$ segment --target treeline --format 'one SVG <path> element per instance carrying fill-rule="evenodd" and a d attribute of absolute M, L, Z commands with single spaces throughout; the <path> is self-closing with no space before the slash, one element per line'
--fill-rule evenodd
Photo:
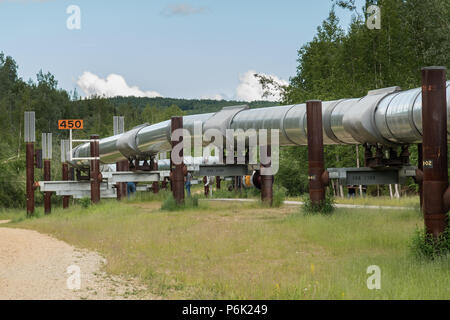
<path fill-rule="evenodd" d="M 76 91 L 72 93 L 58 88 L 58 82 L 52 74 L 39 71 L 35 81 L 25 81 L 18 76 L 18 65 L 12 57 L 0 52 L 0 207 L 16 207 L 25 205 L 25 148 L 23 135 L 24 117 L 24 111 L 36 111 L 36 147 L 40 148 L 41 133 L 50 132 L 54 134 L 52 173 L 53 179 L 60 179 L 60 155 L 59 140 L 68 138 L 68 132 L 58 130 L 57 121 L 61 119 L 84 119 L 85 128 L 82 132 L 74 131 L 74 138 L 85 138 L 94 133 L 98 134 L 102 137 L 113 135 L 113 116 L 124 116 L 126 130 L 130 129 L 137 125 L 144 123 L 156 123 L 168 119 L 172 116 L 208 112 L 215 112 L 226 106 L 241 105 L 246 103 L 237 101 L 194 100 L 161 98 L 118 97 L 114 98 L 94 97 L 87 99 L 80 99 Z M 252 102 L 251 107 L 273 106 L 273 103 L 262 102 Z M 36 170 L 36 179 L 42 179 L 42 170 Z M 37 192 L 37 204 L 42 201 L 41 195 Z"/>
<path fill-rule="evenodd" d="M 274 102 L 262 101 L 249 102 L 237 101 L 218 100 L 202 99 L 203 100 L 195 99 L 181 99 L 157 97 L 153 98 L 139 97 L 115 97 L 107 99 L 114 105 L 120 105 L 129 104 L 138 108 L 144 108 L 149 105 L 158 109 L 162 108 L 163 109 L 169 106 L 176 105 L 187 114 L 194 114 L 216 112 L 227 106 L 236 105 L 247 105 L 251 108 L 268 107 L 276 105 Z"/>
<path fill-rule="evenodd" d="M 432 65 L 450 66 L 450 1 L 436 0 L 391 0 L 367 1 L 363 8 L 356 8 L 353 0 L 333 0 L 329 16 L 318 28 L 313 40 L 301 47 L 298 53 L 298 65 L 297 72 L 284 92 L 282 104 L 301 103 L 309 99 L 329 100 L 364 96 L 368 90 L 396 85 L 406 89 L 420 86 L 420 67 Z M 35 81 L 25 81 L 18 77 L 18 67 L 14 59 L 0 52 L 0 207 L 23 206 L 25 202 L 23 123 L 23 112 L 32 110 L 36 112 L 36 129 L 38 142 L 42 131 L 55 133 L 54 144 L 53 178 L 60 179 L 59 148 L 56 144 L 61 137 L 67 138 L 67 132 L 57 131 L 57 119 L 84 119 L 86 128 L 79 137 L 84 137 L 95 132 L 104 137 L 112 134 L 113 115 L 124 116 L 127 129 L 144 122 L 153 123 L 168 119 L 173 115 L 178 115 L 218 111 L 225 106 L 244 104 L 236 101 L 192 100 L 181 99 L 120 97 L 108 99 L 97 97 L 86 100 L 79 99 L 76 93 L 69 93 L 58 88 L 58 83 L 52 74 L 39 72 Z M 285 187 L 292 196 L 307 192 L 307 147 L 289 147 L 282 150 L 281 155 L 280 171 L 276 178 L 277 183 Z M 326 167 L 350 167 L 356 165 L 355 146 L 328 146 L 325 151 Z M 381 30 L 370 30 L 366 27 L 364 13 L 369 4 L 377 4 L 381 9 Z M 334 11 L 336 4 L 353 12 L 354 18 L 346 30 L 341 28 Z M 417 160 L 417 149 L 413 145 L 410 150 L 413 165 Z M 250 103 L 251 107 L 272 106 L 269 102 Z M 403 188 L 414 192 L 415 186 L 412 182 Z M 360 160 L 363 164 L 363 151 L 360 146 Z M 37 169 L 37 180 L 41 173 Z"/>
<path fill-rule="evenodd" d="M 401 86 L 404 90 L 421 86 L 420 71 L 423 66 L 435 65 L 450 66 L 450 0 L 390 0 L 366 1 L 364 8 L 356 8 L 354 0 L 337 0 L 332 2 L 329 16 L 318 28 L 313 40 L 301 47 L 298 53 L 298 61 L 297 74 L 290 80 L 290 84 L 285 90 L 283 104 L 302 103 L 311 99 L 332 100 L 365 96 L 369 90 L 393 86 Z M 279 175 L 276 180 L 289 190 L 289 194 L 298 194 L 307 191 L 307 148 L 290 148 L 283 149 Z M 354 146 L 328 146 L 325 151 L 326 167 L 349 167 L 356 166 L 356 150 Z M 370 30 L 366 25 L 365 11 L 373 3 L 381 8 L 381 29 Z M 351 11 L 354 17 L 347 31 L 340 27 L 334 10 L 336 4 Z M 417 146 L 410 146 L 412 165 L 417 163 Z M 416 186 L 412 182 L 408 185 L 403 187 L 403 191 L 414 191 Z M 360 146 L 360 160 L 363 165 L 364 152 Z M 373 187 L 369 191 L 377 193 Z M 384 187 L 384 195 L 389 194 Z"/>

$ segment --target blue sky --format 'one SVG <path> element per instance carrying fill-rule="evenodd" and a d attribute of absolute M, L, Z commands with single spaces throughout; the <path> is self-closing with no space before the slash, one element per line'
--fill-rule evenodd
<path fill-rule="evenodd" d="M 115 1 L 97 0 L 84 1 L 44 0 L 0 0 L 0 51 L 13 56 L 19 65 L 19 75 L 25 79 L 33 78 L 41 68 L 54 74 L 62 88 L 69 90 L 77 89 L 81 95 L 86 95 L 87 86 L 91 90 L 110 90 L 113 95 L 115 85 L 124 87 L 124 80 L 129 87 L 149 95 L 158 94 L 167 97 L 195 98 L 216 96 L 230 99 L 238 97 L 237 89 L 241 84 L 241 92 L 253 84 L 242 87 L 242 82 L 249 81 L 245 77 L 251 71 L 272 75 L 287 81 L 296 71 L 297 50 L 314 36 L 317 27 L 327 16 L 331 7 L 331 0 L 240 0 L 182 0 L 178 1 L 158 0 L 145 1 L 141 0 Z M 81 8 L 81 30 L 69 30 L 65 25 L 70 15 L 66 13 L 67 6 L 74 4 Z M 349 12 L 337 8 L 337 13 L 344 28 L 349 24 L 351 17 Z M 104 80 L 110 74 L 119 75 L 110 79 Z"/>

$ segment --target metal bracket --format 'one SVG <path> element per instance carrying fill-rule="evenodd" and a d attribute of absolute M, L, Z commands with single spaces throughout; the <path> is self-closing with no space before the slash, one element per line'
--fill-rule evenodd
<path fill-rule="evenodd" d="M 249 165 L 205 165 L 205 166 L 201 165 L 194 169 L 193 174 L 197 176 L 225 176 L 223 177 L 232 176 L 230 177 L 238 176 L 242 176 L 251 175 L 252 171 Z"/>
<path fill-rule="evenodd" d="M 74 158 L 72 154 L 73 152 L 73 142 L 83 143 L 98 142 L 101 140 L 97 139 L 92 139 L 76 140 L 72 138 L 72 129 L 70 129 L 69 142 L 69 162 L 76 161 L 80 161 L 87 160 L 85 161 L 96 160 L 100 160 L 100 157 L 87 157 L 83 158 L 83 157 L 78 158 Z"/>
<path fill-rule="evenodd" d="M 401 184 L 405 182 L 407 178 L 416 176 L 416 167 L 410 166 L 397 167 L 399 168 L 391 167 L 386 167 L 375 169 L 366 167 L 360 168 L 331 168 L 327 169 L 330 179 L 339 179 L 341 184 L 346 185 L 378 185 L 397 184 Z"/>

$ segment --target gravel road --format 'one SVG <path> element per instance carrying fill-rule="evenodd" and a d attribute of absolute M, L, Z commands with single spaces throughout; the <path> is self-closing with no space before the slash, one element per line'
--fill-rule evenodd
<path fill-rule="evenodd" d="M 138 284 L 136 280 L 127 280 L 117 277 L 111 277 L 101 270 L 106 261 L 100 255 L 94 252 L 75 248 L 64 242 L 34 231 L 0 227 L 0 300 L 77 300 L 84 299 L 93 300 L 104 299 L 109 300 L 114 299 L 154 299 L 155 297 L 149 295 L 143 286 Z M 76 273 L 68 273 L 68 268 L 72 266 L 75 270 L 80 270 L 80 289 L 72 290 L 68 288 L 77 286 Z"/>

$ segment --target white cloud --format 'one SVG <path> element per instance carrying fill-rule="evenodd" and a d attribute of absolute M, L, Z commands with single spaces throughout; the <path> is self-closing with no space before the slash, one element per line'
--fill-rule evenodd
<path fill-rule="evenodd" d="M 213 95 L 205 95 L 200 98 L 200 99 L 207 100 L 218 100 L 218 101 L 222 100 L 226 100 L 226 98 L 221 94 L 215 94 Z"/>
<path fill-rule="evenodd" d="M 269 75 L 262 73 L 258 73 L 253 70 L 250 70 L 239 76 L 239 84 L 234 95 L 228 96 L 224 94 L 206 95 L 203 96 L 199 99 L 226 100 L 236 100 L 249 102 L 256 101 L 269 101 L 276 102 L 281 100 L 281 91 L 279 86 L 287 86 L 289 85 L 288 81 L 281 79 L 274 75 Z M 263 89 L 259 79 L 254 75 L 257 74 L 273 81 L 277 85 L 268 84 L 268 88 Z M 269 90 L 269 95 L 265 96 L 263 95 Z"/>
<path fill-rule="evenodd" d="M 163 10 L 162 14 L 166 16 L 186 16 L 205 13 L 209 10 L 208 9 L 204 7 L 199 7 L 197 8 L 192 6 L 188 4 L 172 4 L 168 6 Z"/>
<path fill-rule="evenodd" d="M 136 86 L 131 87 L 127 84 L 125 80 L 121 75 L 113 74 L 108 75 L 106 79 L 103 79 L 94 74 L 90 72 L 84 72 L 78 79 L 77 83 L 86 96 L 91 96 L 96 95 L 108 97 L 123 96 L 150 97 L 161 97 L 161 94 L 155 91 L 143 91 Z"/>
<path fill-rule="evenodd" d="M 236 90 L 236 97 L 238 100 L 249 101 L 265 100 L 270 101 L 281 101 L 281 93 L 279 89 L 270 85 L 269 91 L 271 92 L 271 95 L 264 97 L 264 90 L 259 80 L 255 75 L 257 72 L 250 70 L 244 74 L 239 77 L 240 83 Z M 281 79 L 274 75 L 269 75 L 261 73 L 257 74 L 273 79 L 273 81 L 280 85 L 285 86 L 289 85 L 287 81 Z"/>

